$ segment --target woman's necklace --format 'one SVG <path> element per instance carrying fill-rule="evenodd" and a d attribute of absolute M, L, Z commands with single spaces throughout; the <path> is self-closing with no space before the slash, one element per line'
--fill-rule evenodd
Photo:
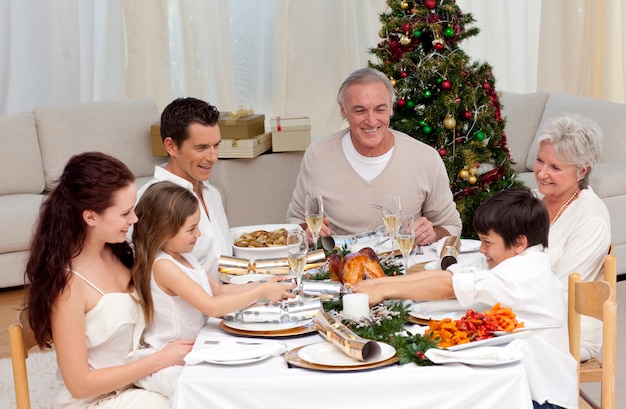
<path fill-rule="evenodd" d="M 557 220 L 566 207 L 575 199 L 579 191 L 578 187 L 573 194 L 559 209 L 554 217 L 550 223 L 551 227 Z"/>

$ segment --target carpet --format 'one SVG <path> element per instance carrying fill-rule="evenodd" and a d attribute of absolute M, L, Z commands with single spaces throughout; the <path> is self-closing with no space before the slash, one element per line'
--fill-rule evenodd
<path fill-rule="evenodd" d="M 57 393 L 56 371 L 57 371 L 56 355 L 54 351 L 49 351 L 45 352 L 37 352 L 31 353 L 26 361 L 31 404 L 32 409 L 49 409 L 53 408 Z M 16 408 L 12 368 L 10 358 L 0 360 L 0 397 L 0 409 L 12 409 Z"/>

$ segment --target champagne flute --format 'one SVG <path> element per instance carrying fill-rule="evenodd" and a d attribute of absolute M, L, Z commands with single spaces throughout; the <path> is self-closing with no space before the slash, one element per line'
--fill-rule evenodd
<path fill-rule="evenodd" d="M 296 278 L 296 291 L 300 292 L 302 281 L 302 276 L 306 265 L 307 257 L 308 245 L 306 232 L 305 232 L 300 229 L 293 229 L 288 232 L 287 243 L 288 259 L 289 265 Z"/>
<path fill-rule="evenodd" d="M 409 255 L 413 247 L 415 239 L 414 225 L 414 216 L 412 215 L 402 214 L 400 218 L 396 239 L 401 255 L 402 255 L 405 269 L 405 274 L 409 273 L 408 272 L 408 263 Z"/>
<path fill-rule="evenodd" d="M 394 247 L 394 242 L 396 238 L 398 232 L 400 219 L 401 207 L 400 196 L 397 194 L 388 194 L 384 196 L 382 207 L 384 224 L 386 228 L 392 242 L 392 252 Z"/>
<path fill-rule="evenodd" d="M 317 250 L 317 244 L 320 230 L 322 226 L 324 214 L 323 200 L 321 194 L 312 193 L 306 195 L 305 206 L 305 219 L 308 227 L 311 232 L 313 239 L 314 249 Z"/>

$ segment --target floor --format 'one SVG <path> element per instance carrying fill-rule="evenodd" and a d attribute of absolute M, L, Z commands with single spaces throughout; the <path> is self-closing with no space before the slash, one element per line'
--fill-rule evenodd
<path fill-rule="evenodd" d="M 626 301 L 620 303 L 620 300 L 626 300 L 626 281 L 622 281 L 617 283 L 618 317 L 617 373 L 616 386 L 616 400 L 618 409 L 626 409 Z M 7 328 L 10 323 L 15 322 L 17 310 L 23 301 L 24 289 L 0 290 L 0 328 Z M 0 358 L 6 358 L 10 356 L 10 352 L 8 342 L 8 334 L 6 330 L 0 330 Z M 599 395 L 599 384 L 584 384 L 583 389 L 592 396 L 598 399 Z"/>

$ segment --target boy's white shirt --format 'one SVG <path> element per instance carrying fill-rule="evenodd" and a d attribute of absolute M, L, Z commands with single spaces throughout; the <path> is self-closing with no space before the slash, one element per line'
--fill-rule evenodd
<path fill-rule="evenodd" d="M 562 323 L 561 328 L 541 330 L 534 336 L 525 340 L 523 364 L 526 368 L 532 399 L 542 405 L 547 399 L 551 403 L 566 408 L 578 408 L 578 390 L 576 372 L 576 362 L 570 354 L 567 327 L 567 302 L 566 291 L 550 270 L 550 255 L 544 251 L 543 246 L 538 245 L 528 248 L 520 254 L 505 260 L 489 271 L 484 256 L 469 265 L 454 264 L 447 269 L 453 273 L 452 284 L 456 296 L 462 306 L 467 307 L 478 302 L 493 305 L 499 302 L 502 306 L 511 308 L 517 315 L 518 321 L 525 321 L 531 324 L 547 324 Z"/>

